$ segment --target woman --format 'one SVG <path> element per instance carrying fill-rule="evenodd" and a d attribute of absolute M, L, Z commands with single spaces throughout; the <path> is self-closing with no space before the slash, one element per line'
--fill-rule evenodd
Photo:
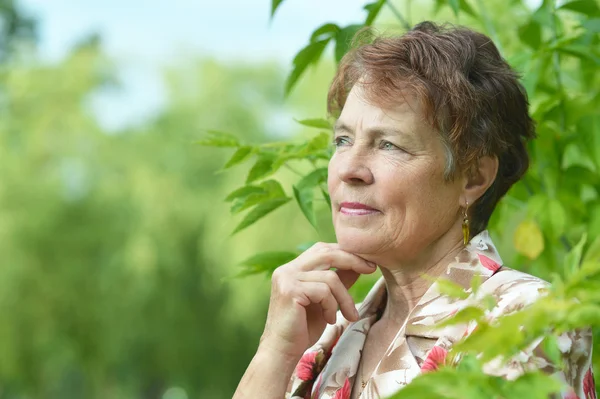
<path fill-rule="evenodd" d="M 428 276 L 441 276 L 466 288 L 477 274 L 483 282 L 481 290 L 493 294 L 499 302 L 492 317 L 533 303 L 547 283 L 532 276 L 505 268 L 485 228 L 496 203 L 528 168 L 526 141 L 535 137 L 534 125 L 528 113 L 527 97 L 516 76 L 488 37 L 464 28 L 443 28 L 426 21 L 400 37 L 381 38 L 352 50 L 341 63 L 329 92 L 329 112 L 339 116 L 334 131 L 335 153 L 330 161 L 328 182 L 337 244 L 319 243 L 273 273 L 271 298 L 265 329 L 256 353 L 233 398 L 344 398 L 382 398 L 392 395 L 422 372 L 436 369 L 454 343 L 472 331 L 472 327 L 435 329 L 433 324 L 457 311 L 457 305 L 441 294 Z M 591 331 L 565 334 L 564 357 L 569 372 L 558 375 L 572 387 L 563 397 L 595 398 L 591 368 Z M 383 275 L 357 310 L 347 290 L 360 275 L 374 272 L 377 264 Z M 532 349 L 525 362 L 511 362 L 506 365 L 485 365 L 488 373 L 513 379 L 538 360 Z"/>

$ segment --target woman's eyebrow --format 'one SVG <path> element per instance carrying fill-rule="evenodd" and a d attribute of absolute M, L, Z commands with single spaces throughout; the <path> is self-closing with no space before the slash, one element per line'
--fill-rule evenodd
<path fill-rule="evenodd" d="M 371 136 L 375 138 L 386 136 L 397 136 L 402 137 L 404 141 L 411 143 L 415 142 L 415 138 L 411 134 L 407 134 L 403 131 L 399 129 L 393 127 L 385 126 L 379 127 L 371 127 L 366 130 L 367 135 Z M 354 130 L 350 127 L 342 122 L 338 120 L 334 126 L 334 132 L 336 133 L 345 132 L 351 134 L 355 134 Z"/>
<path fill-rule="evenodd" d="M 366 131 L 368 134 L 380 136 L 383 135 L 404 135 L 404 132 L 401 130 L 393 127 L 383 126 L 379 127 L 375 126 L 377 127 L 372 127 L 367 129 Z M 350 127 L 344 123 L 339 120 L 334 124 L 334 132 L 342 131 L 353 134 L 355 133 L 353 128 Z"/>
<path fill-rule="evenodd" d="M 337 120 L 334 126 L 333 132 L 345 132 L 353 134 L 355 132 L 350 127 L 339 120 Z"/>

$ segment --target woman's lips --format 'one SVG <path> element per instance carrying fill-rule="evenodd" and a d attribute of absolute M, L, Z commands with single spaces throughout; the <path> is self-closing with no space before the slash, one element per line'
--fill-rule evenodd
<path fill-rule="evenodd" d="M 340 213 L 357 216 L 365 215 L 369 215 L 380 212 L 376 209 L 364 204 L 356 202 L 342 202 L 340 206 Z"/>

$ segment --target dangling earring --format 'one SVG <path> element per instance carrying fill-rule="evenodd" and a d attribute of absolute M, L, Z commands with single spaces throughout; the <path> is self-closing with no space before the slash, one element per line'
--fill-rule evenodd
<path fill-rule="evenodd" d="M 467 245 L 469 241 L 470 235 L 470 223 L 468 217 L 468 210 L 469 204 L 467 200 L 466 202 L 466 206 L 464 210 L 463 216 L 462 229 L 463 233 L 464 245 Z"/>

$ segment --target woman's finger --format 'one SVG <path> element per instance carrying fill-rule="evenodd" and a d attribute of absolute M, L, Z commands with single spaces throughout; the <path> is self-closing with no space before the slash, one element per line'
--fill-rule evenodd
<path fill-rule="evenodd" d="M 326 270 L 331 268 L 335 268 L 341 270 L 352 270 L 361 274 L 370 274 L 376 270 L 376 265 L 358 256 L 342 250 L 331 244 L 316 244 L 301 255 L 294 261 L 298 266 L 298 270 L 302 271 L 321 270 Z"/>
<path fill-rule="evenodd" d="M 340 280 L 346 289 L 348 289 L 353 286 L 360 276 L 361 275 L 352 270 L 337 270 L 336 273 L 337 273 Z"/>
<path fill-rule="evenodd" d="M 336 320 L 336 315 L 338 304 L 328 284 L 321 282 L 300 282 L 298 288 L 300 292 L 300 297 L 299 302 L 302 306 L 307 307 L 311 304 L 317 304 L 321 306 L 325 321 L 330 324 L 335 324 Z"/>
<path fill-rule="evenodd" d="M 338 275 L 338 273 L 332 270 L 326 271 L 311 271 L 299 273 L 297 277 L 299 281 L 308 282 L 323 282 L 327 284 L 337 303 L 343 315 L 347 320 L 354 321 L 358 320 L 358 313 L 354 301 Z"/>

